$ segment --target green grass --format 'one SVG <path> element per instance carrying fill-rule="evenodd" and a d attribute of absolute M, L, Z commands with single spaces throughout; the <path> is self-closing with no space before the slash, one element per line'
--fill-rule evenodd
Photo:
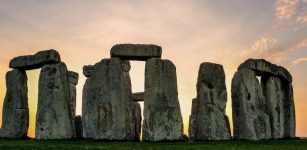
<path fill-rule="evenodd" d="M 286 150 L 293 149 L 297 150 L 302 149 L 307 149 L 307 140 L 292 139 L 294 140 L 279 140 L 257 141 L 230 141 L 208 142 L 165 142 L 161 143 L 131 142 L 103 142 L 82 140 L 78 141 L 46 141 L 24 140 L 0 140 L 0 149 L 23 149 L 27 150 L 32 149 L 89 149 L 104 149 L 108 150 L 125 149 L 140 149 L 138 150 L 147 149 L 173 149 L 177 150 L 184 149 L 194 150 L 199 149 L 226 149 L 224 150 L 248 149 L 250 150 L 257 149 L 261 150 L 266 149 L 274 149 L 279 150 L 283 149 Z"/>

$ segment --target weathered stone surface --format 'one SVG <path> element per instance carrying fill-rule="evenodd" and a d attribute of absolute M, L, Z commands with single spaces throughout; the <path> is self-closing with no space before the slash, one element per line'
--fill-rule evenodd
<path fill-rule="evenodd" d="M 128 60 L 123 60 L 122 63 L 122 68 L 124 72 L 129 72 L 131 68 L 130 61 Z"/>
<path fill-rule="evenodd" d="M 20 69 L 25 70 L 29 70 L 41 68 L 43 65 L 57 63 L 61 61 L 60 55 L 59 54 L 56 50 L 50 49 L 51 50 L 47 50 L 41 51 L 35 54 L 36 55 L 21 56 L 14 58 L 10 61 L 9 67 L 12 68 Z"/>
<path fill-rule="evenodd" d="M 141 113 L 141 108 L 139 103 L 135 102 L 131 102 L 127 104 L 126 113 L 126 127 L 127 139 L 131 141 L 140 141 L 141 127 L 141 120 L 142 122 Z"/>
<path fill-rule="evenodd" d="M 254 140 L 271 138 L 275 139 L 286 138 L 295 138 L 295 112 L 293 96 L 292 77 L 290 73 L 284 68 L 271 63 L 262 59 L 249 59 L 239 66 L 238 70 L 233 79 L 232 84 L 233 111 L 234 129 L 234 137 L 238 139 L 254 139 Z M 259 118 L 256 120 L 248 120 L 245 118 Z M 268 130 L 266 128 L 269 124 L 270 134 L 268 134 Z M 261 84 L 257 79 L 257 76 L 261 80 Z M 269 121 L 265 121 L 267 116 L 269 117 Z M 250 122 L 254 122 L 252 126 Z M 254 127 L 252 128 L 244 128 L 246 127 Z M 261 113 L 264 112 L 264 115 Z"/>
<path fill-rule="evenodd" d="M 172 62 L 168 60 L 154 58 L 147 60 L 145 70 L 145 91 L 144 110 L 143 135 L 143 141 L 151 141 L 174 140 L 183 140 L 183 125 L 179 102 L 178 98 L 176 68 Z"/>
<path fill-rule="evenodd" d="M 72 71 L 68 71 L 68 75 L 69 83 L 76 85 L 78 84 L 79 76 L 79 74 L 75 72 Z"/>
<path fill-rule="evenodd" d="M 36 115 L 36 129 L 35 133 L 38 140 L 53 139 L 70 139 L 75 138 L 75 125 L 72 113 L 71 103 L 71 99 L 69 83 L 68 78 L 68 73 L 66 65 L 61 62 L 56 64 L 48 65 L 43 66 L 40 74 L 39 85 L 38 107 Z"/>
<path fill-rule="evenodd" d="M 79 115 L 75 117 L 75 121 L 76 133 L 76 139 L 82 139 L 82 129 L 83 131 L 82 126 L 82 117 Z"/>
<path fill-rule="evenodd" d="M 230 131 L 228 118 L 225 113 L 227 98 L 227 94 L 225 80 L 225 75 L 224 71 L 223 66 L 217 64 L 209 63 L 201 63 L 199 70 L 197 86 L 197 99 L 193 99 L 192 112 L 190 123 L 190 130 L 189 128 L 191 140 L 229 140 L 231 135 L 230 136 Z"/>
<path fill-rule="evenodd" d="M 76 109 L 76 101 L 77 95 L 76 86 L 78 83 L 79 78 L 79 74 L 75 72 L 71 71 L 68 71 L 68 77 L 70 93 L 70 97 L 71 99 L 70 104 L 71 108 L 72 122 L 75 123 Z M 76 132 L 77 134 L 77 131 Z"/>
<path fill-rule="evenodd" d="M 133 93 L 133 101 L 137 102 L 142 101 L 144 101 L 144 95 L 145 97 L 144 92 L 139 92 L 137 93 Z"/>
<path fill-rule="evenodd" d="M 292 77 L 291 75 L 284 67 L 278 66 L 267 61 L 263 59 L 248 59 L 238 67 L 238 70 L 245 69 L 249 69 L 254 70 L 257 76 L 265 74 L 269 74 L 283 78 L 288 81 L 291 82 L 292 82 Z"/>
<path fill-rule="evenodd" d="M 293 100 L 292 89 L 292 85 L 276 77 L 272 76 L 268 77 L 262 77 L 261 80 L 262 88 L 267 102 L 266 105 L 266 113 L 270 116 L 271 134 L 273 139 L 288 138 L 294 138 L 295 136 L 295 113 Z"/>
<path fill-rule="evenodd" d="M 111 57 L 118 57 L 124 60 L 144 60 L 142 61 L 152 58 L 161 58 L 162 50 L 163 49 L 159 46 L 155 45 L 135 44 L 116 44 L 118 45 L 114 45 L 111 49 Z"/>
<path fill-rule="evenodd" d="M 128 72 L 123 71 L 122 65 L 122 61 L 117 58 L 113 58 L 109 59 L 104 59 L 93 67 L 92 75 L 88 77 L 84 86 L 83 91 L 82 119 L 83 123 L 83 138 L 89 138 L 105 140 L 133 140 L 134 136 L 128 133 L 132 133 L 130 130 L 130 120 L 132 117 L 129 118 L 127 111 L 132 113 L 134 108 L 129 105 L 132 101 L 131 85 L 130 81 L 130 77 Z"/>
<path fill-rule="evenodd" d="M 27 136 L 28 127 L 29 121 L 28 98 L 27 94 L 28 90 L 27 85 L 27 76 L 25 72 L 20 70 L 11 70 L 13 71 L 9 71 L 6 75 L 6 82 L 7 90 L 4 102 L 2 114 L 2 126 L 0 132 L 0 138 L 10 138 L 15 139 L 26 138 Z"/>
<path fill-rule="evenodd" d="M 85 77 L 90 77 L 92 74 L 94 66 L 92 65 L 87 65 L 83 67 L 83 73 Z"/>
<path fill-rule="evenodd" d="M 232 105 L 233 111 L 232 116 L 233 114 L 234 135 L 234 139 L 243 139 L 252 140 L 269 139 L 271 136 L 271 131 L 269 117 L 265 112 L 266 102 L 264 95 L 263 95 L 261 86 L 256 76 L 255 72 L 249 69 L 241 69 L 240 71 L 236 72 L 232 80 Z"/>

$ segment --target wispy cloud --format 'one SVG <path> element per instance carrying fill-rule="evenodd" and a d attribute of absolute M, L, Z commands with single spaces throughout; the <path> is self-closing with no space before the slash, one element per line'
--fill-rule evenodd
<path fill-rule="evenodd" d="M 296 11 L 296 6 L 299 2 L 299 0 L 278 0 L 275 5 L 276 12 L 276 16 L 278 20 L 287 20 L 291 18 L 291 17 L 295 15 Z"/>
<path fill-rule="evenodd" d="M 295 65 L 305 61 L 307 61 L 307 57 L 302 57 L 304 58 L 298 58 L 292 61 L 292 65 L 293 63 Z"/>
<path fill-rule="evenodd" d="M 263 36 L 259 38 L 248 46 L 246 47 L 242 50 L 241 49 L 240 55 L 241 57 L 245 57 L 255 53 L 263 53 L 268 50 L 274 47 L 274 46 L 277 42 L 277 39 L 274 37 L 267 36 Z"/>

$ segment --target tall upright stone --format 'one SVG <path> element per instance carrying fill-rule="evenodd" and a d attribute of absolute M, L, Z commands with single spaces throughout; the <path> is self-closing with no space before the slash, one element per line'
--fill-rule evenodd
<path fill-rule="evenodd" d="M 183 140 L 183 125 L 179 102 L 178 98 L 176 68 L 172 62 L 168 60 L 164 60 L 155 58 L 153 58 L 146 61 L 145 74 L 145 91 L 144 110 L 143 135 L 143 141 L 152 141 L 175 140 Z"/>
<path fill-rule="evenodd" d="M 70 93 L 70 97 L 71 99 L 70 103 L 71 109 L 72 121 L 73 123 L 77 122 L 75 121 L 76 115 L 76 101 L 77 95 L 76 86 L 78 83 L 79 78 L 79 74 L 75 72 L 71 71 L 68 71 L 68 77 Z M 76 133 L 77 135 L 77 131 L 75 131 Z M 76 129 L 75 127 L 74 129 Z"/>
<path fill-rule="evenodd" d="M 251 70 L 247 69 L 243 69 L 242 71 L 236 72 L 233 78 L 232 83 L 232 101 L 234 129 L 234 138 L 237 139 L 258 140 L 261 139 L 269 139 L 271 136 L 271 131 L 269 119 L 268 115 L 265 112 L 266 101 L 264 96 L 262 92 L 261 85 L 260 85 L 255 73 Z"/>
<path fill-rule="evenodd" d="M 25 71 L 14 69 L 16 70 L 9 71 L 6 75 L 6 84 L 7 90 L 4 102 L 2 114 L 2 126 L 0 130 L 0 138 L 8 138 L 17 139 L 26 138 L 28 129 L 29 121 L 28 97 L 27 95 L 28 90 L 27 83 L 27 76 L 25 72 Z"/>
<path fill-rule="evenodd" d="M 295 138 L 295 112 L 293 96 L 292 77 L 290 73 L 284 68 L 271 63 L 263 59 L 249 59 L 240 65 L 232 81 L 232 103 L 234 127 L 234 139 L 249 139 L 256 140 L 274 138 L 272 139 L 291 138 Z"/>
<path fill-rule="evenodd" d="M 190 125 L 189 129 L 190 139 L 195 140 L 229 140 L 231 136 L 229 122 L 228 117 L 225 112 L 226 110 L 227 94 L 225 80 L 225 75 L 224 71 L 223 66 L 217 64 L 207 63 L 201 63 L 199 70 L 197 86 L 197 98 L 193 100 L 192 107 L 192 113 L 190 117 Z"/>
<path fill-rule="evenodd" d="M 58 139 L 70 139 L 75 138 L 75 128 L 74 124 L 72 117 L 74 117 L 72 114 L 70 89 L 68 77 L 68 73 L 66 65 L 62 62 L 48 65 L 43 66 L 41 70 L 39 81 L 39 86 L 38 107 L 36 115 L 36 128 L 35 132 L 37 140 Z"/>
<path fill-rule="evenodd" d="M 127 117 L 126 112 L 131 110 L 127 105 L 132 102 L 131 85 L 128 74 L 124 73 L 122 64 L 123 65 L 121 60 L 117 58 L 113 58 L 109 59 L 103 59 L 98 63 L 93 66 L 93 70 L 91 74 L 87 79 L 83 89 L 82 122 L 83 120 L 83 137 L 88 138 L 106 140 L 131 140 L 131 136 L 127 134 L 129 130 L 129 126 Z"/>
<path fill-rule="evenodd" d="M 76 86 L 78 83 L 79 78 L 79 74 L 75 72 L 71 71 L 68 71 L 68 76 L 69 84 L 71 99 L 70 103 L 71 105 L 71 113 L 73 117 L 74 119 L 76 115 L 76 96 L 77 98 Z"/>

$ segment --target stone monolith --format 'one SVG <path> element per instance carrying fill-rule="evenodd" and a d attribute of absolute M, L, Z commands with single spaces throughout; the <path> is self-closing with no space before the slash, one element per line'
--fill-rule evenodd
<path fill-rule="evenodd" d="M 144 110 L 143 135 L 143 141 L 161 141 L 166 140 L 170 141 L 175 140 L 183 140 L 183 125 L 179 102 L 178 98 L 176 68 L 172 61 L 153 58 L 146 61 L 145 74 L 145 91 L 144 106 Z"/>
<path fill-rule="evenodd" d="M 203 63 L 200 65 L 197 84 L 197 98 L 193 100 L 192 107 L 192 114 L 190 120 L 190 134 L 191 140 L 229 140 L 231 136 L 229 122 L 228 117 L 225 112 L 226 109 L 227 95 L 225 80 L 225 75 L 224 71 L 223 66 L 217 64 L 209 63 Z"/>
<path fill-rule="evenodd" d="M 6 84 L 7 90 L 4 102 L 2 114 L 2 126 L 0 130 L 0 138 L 6 138 L 17 139 L 26 138 L 29 124 L 29 117 L 28 100 L 27 91 L 28 93 L 27 80 L 27 76 L 25 72 L 25 71 L 14 69 L 16 70 L 9 71 L 6 75 Z"/>
<path fill-rule="evenodd" d="M 36 116 L 36 128 L 35 132 L 37 140 L 58 139 L 70 139 L 75 138 L 75 129 L 74 125 L 71 104 L 71 99 L 69 83 L 67 66 L 62 62 L 56 64 L 46 65 L 42 67 L 39 80 L 39 89 L 38 104 Z"/>

